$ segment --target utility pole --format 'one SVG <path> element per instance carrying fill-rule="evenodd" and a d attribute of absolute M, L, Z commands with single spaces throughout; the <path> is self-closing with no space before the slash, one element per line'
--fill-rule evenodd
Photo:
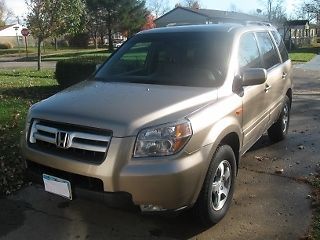
<path fill-rule="evenodd" d="M 20 44 L 19 40 L 18 33 L 19 26 L 15 26 L 12 28 L 14 28 L 16 32 L 16 36 L 18 47 L 19 57 L 21 55 L 20 50 Z"/>

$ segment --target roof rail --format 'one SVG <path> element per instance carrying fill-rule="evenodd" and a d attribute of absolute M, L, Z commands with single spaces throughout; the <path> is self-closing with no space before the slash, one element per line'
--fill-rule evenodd
<path fill-rule="evenodd" d="M 267 26 L 272 26 L 272 24 L 267 22 L 259 21 L 246 21 L 245 24 L 248 25 L 252 25 Z"/>
<path fill-rule="evenodd" d="M 200 24 L 188 23 L 170 23 L 166 25 L 166 27 L 181 26 L 195 25 L 199 25 Z"/>

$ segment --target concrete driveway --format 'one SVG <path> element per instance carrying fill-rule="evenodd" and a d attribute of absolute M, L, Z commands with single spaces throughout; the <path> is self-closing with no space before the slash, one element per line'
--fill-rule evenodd
<path fill-rule="evenodd" d="M 0 199 L 0 239 L 145 239 L 219 239 L 238 240 L 259 239 L 264 240 L 273 239 L 300 239 L 308 233 L 312 215 L 310 194 L 312 189 L 304 182 L 305 178 L 314 174 L 319 166 L 319 155 L 320 131 L 319 127 L 320 113 L 320 71 L 314 71 L 302 66 L 296 66 L 294 73 L 295 88 L 290 127 L 288 137 L 285 141 L 275 144 L 270 143 L 267 136 L 263 136 L 257 144 L 243 157 L 239 171 L 233 203 L 226 217 L 218 224 L 208 229 L 199 228 L 188 212 L 178 216 L 150 216 L 142 215 L 134 209 L 124 210 L 109 208 L 104 203 L 81 199 L 69 201 L 44 192 L 41 186 L 28 186 L 8 198 Z"/>

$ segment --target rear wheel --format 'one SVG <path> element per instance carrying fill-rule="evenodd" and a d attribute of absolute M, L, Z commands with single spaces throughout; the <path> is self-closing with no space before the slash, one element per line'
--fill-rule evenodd
<path fill-rule="evenodd" d="M 271 141 L 273 142 L 277 142 L 283 140 L 287 134 L 289 126 L 290 116 L 290 110 L 291 106 L 290 103 L 290 99 L 286 95 L 282 111 L 278 119 L 268 130 L 268 135 Z"/>
<path fill-rule="evenodd" d="M 200 193 L 197 201 L 194 207 L 194 212 L 199 220 L 206 226 L 210 226 L 220 221 L 225 215 L 231 204 L 234 190 L 234 184 L 236 173 L 236 161 L 234 153 L 231 147 L 227 145 L 223 145 L 218 148 L 213 158 L 208 170 L 202 189 Z"/>

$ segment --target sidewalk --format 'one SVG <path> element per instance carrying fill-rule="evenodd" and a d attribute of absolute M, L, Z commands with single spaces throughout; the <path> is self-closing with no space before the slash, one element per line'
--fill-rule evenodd
<path fill-rule="evenodd" d="M 320 55 L 316 55 L 312 60 L 308 62 L 303 64 L 298 64 L 294 66 L 297 68 L 306 70 L 319 71 L 320 69 Z"/>
<path fill-rule="evenodd" d="M 24 68 L 37 68 L 37 61 L 23 61 L 20 59 L 24 59 L 23 57 L 15 56 L 4 56 L 0 57 L 0 69 L 6 69 L 11 68 L 9 69 Z M 56 65 L 56 61 L 44 61 L 41 63 L 41 67 L 44 68 L 48 68 L 55 69 Z"/>

